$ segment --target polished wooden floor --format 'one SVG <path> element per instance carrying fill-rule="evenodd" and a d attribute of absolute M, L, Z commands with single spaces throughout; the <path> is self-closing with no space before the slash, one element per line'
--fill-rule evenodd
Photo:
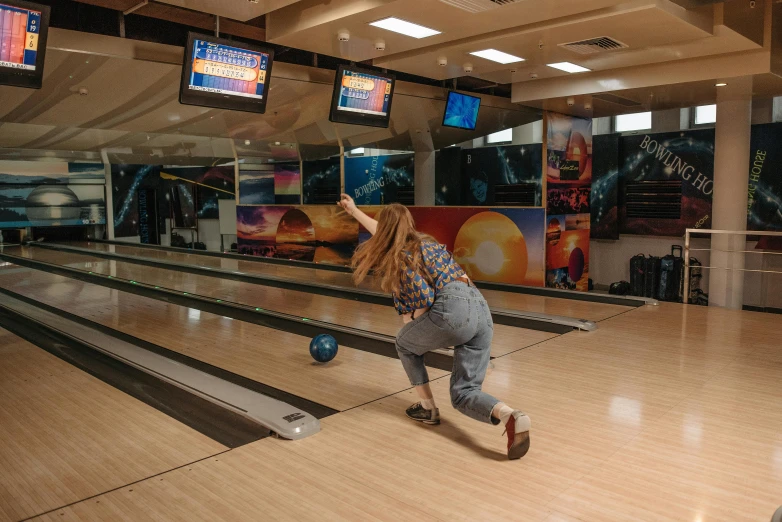
<path fill-rule="evenodd" d="M 261 307 L 271 310 L 387 335 L 395 336 L 403 323 L 395 310 L 391 307 L 259 285 L 242 283 L 237 281 L 193 274 L 65 252 L 36 248 L 19 247 L 6 250 L 10 253 L 32 259 L 159 286 L 231 302 Z M 496 325 L 492 355 L 497 356 L 506 354 L 556 336 L 552 333 L 500 325 Z"/>
<path fill-rule="evenodd" d="M 532 416 L 532 451 L 521 461 L 507 462 L 500 428 L 478 423 L 455 412 L 448 404 L 448 373 L 432 372 L 434 390 L 444 422 L 435 428 L 408 422 L 402 411 L 414 400 L 397 361 L 347 349 L 331 365 L 313 366 L 305 350 L 285 348 L 303 341 L 295 336 L 249 325 L 70 280 L 11 267 L 1 267 L 0 285 L 159 344 L 177 345 L 216 364 L 344 411 L 322 420 L 322 433 L 300 441 L 266 439 L 51 512 L 39 520 L 226 520 L 536 520 L 553 522 L 628 521 L 767 521 L 782 501 L 782 348 L 779 315 L 668 304 L 633 309 L 602 321 L 597 332 L 569 332 L 497 358 L 484 389 Z"/>
<path fill-rule="evenodd" d="M 137 256 L 208 267 L 310 281 L 316 281 L 350 287 L 355 286 L 349 273 L 265 263 L 256 261 L 248 261 L 200 255 L 195 253 L 180 253 L 128 245 L 116 245 L 101 243 L 82 243 L 71 243 L 75 246 L 131 256 Z M 564 316 L 595 321 L 600 321 L 631 309 L 632 307 L 523 294 L 495 291 L 483 291 L 484 295 L 491 306 Z M 379 289 L 377 282 L 370 277 L 359 287 L 375 290 Z"/>
<path fill-rule="evenodd" d="M 125 394 L 0 328 L 0 521 L 21 520 L 223 452 L 226 448 L 151 407 Z"/>

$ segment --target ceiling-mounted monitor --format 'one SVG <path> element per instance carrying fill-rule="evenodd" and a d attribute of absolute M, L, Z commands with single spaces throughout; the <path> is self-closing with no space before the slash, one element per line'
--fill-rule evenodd
<path fill-rule="evenodd" d="M 395 75 L 366 70 L 350 66 L 341 65 L 338 69 L 336 75 L 329 120 L 333 122 L 379 127 L 388 127 L 395 83 Z"/>
<path fill-rule="evenodd" d="M 37 89 L 41 89 L 50 14 L 49 6 L 18 0 L 0 0 L 0 84 Z"/>
<path fill-rule="evenodd" d="M 184 104 L 259 113 L 264 113 L 267 104 L 274 54 L 273 50 L 249 44 L 235 42 L 197 33 L 189 33 L 185 53 L 179 99 L 180 103 Z"/>
<path fill-rule="evenodd" d="M 443 126 L 469 130 L 475 130 L 481 101 L 479 97 L 462 94 L 454 91 L 449 91 L 447 98 L 443 121 Z"/>

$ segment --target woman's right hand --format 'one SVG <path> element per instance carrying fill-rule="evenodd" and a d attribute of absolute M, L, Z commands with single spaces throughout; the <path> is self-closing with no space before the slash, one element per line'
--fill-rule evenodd
<path fill-rule="evenodd" d="M 347 194 L 342 193 L 340 201 L 336 203 L 343 208 L 346 212 L 352 216 L 357 208 L 355 203 L 353 199 Z"/>

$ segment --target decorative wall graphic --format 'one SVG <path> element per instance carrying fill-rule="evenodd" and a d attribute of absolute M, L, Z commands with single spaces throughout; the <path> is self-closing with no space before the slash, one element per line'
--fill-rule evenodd
<path fill-rule="evenodd" d="M 620 143 L 620 194 L 625 183 L 632 182 L 669 180 L 682 182 L 681 219 L 627 218 L 624 204 L 620 199 L 619 217 L 621 233 L 626 234 L 669 236 L 683 236 L 686 228 L 709 228 L 711 223 L 711 207 L 713 187 L 714 152 L 714 129 L 683 132 L 648 134 L 622 137 Z"/>
<path fill-rule="evenodd" d="M 546 286 L 562 289 L 588 291 L 589 253 L 589 215 L 557 215 L 547 217 L 546 248 Z"/>
<path fill-rule="evenodd" d="M 328 206 L 237 206 L 237 232 L 239 253 L 244 254 L 336 264 L 349 264 L 353 252 L 358 242 L 358 223 L 335 204 Z"/>
<path fill-rule="evenodd" d="M 233 167 L 178 167 L 164 168 L 158 165 L 125 165 L 119 164 L 111 166 L 112 186 L 114 197 L 114 227 L 115 237 L 126 237 L 139 236 L 138 189 L 154 189 L 157 200 L 158 231 L 162 234 L 166 234 L 166 220 L 174 216 L 176 227 L 195 227 L 197 217 L 203 219 L 218 219 L 217 199 L 231 199 L 235 198 L 233 175 Z"/>
<path fill-rule="evenodd" d="M 748 198 L 748 229 L 759 231 L 782 231 L 782 146 L 782 122 L 773 124 L 757 125 L 752 127 L 751 135 Z M 767 238 L 764 243 L 768 242 Z"/>
<path fill-rule="evenodd" d="M 114 219 L 114 229 L 115 237 L 130 237 L 139 235 L 139 222 L 137 192 L 138 188 L 158 188 L 160 181 L 160 166 L 154 165 L 128 165 L 119 164 L 111 166 Z M 164 211 L 159 212 L 161 221 L 169 215 L 167 205 Z M 158 203 L 162 196 L 158 190 Z M 160 231 L 165 230 L 161 225 Z"/>
<path fill-rule="evenodd" d="M 302 199 L 304 204 L 323 204 L 334 205 L 339 198 L 340 186 L 340 159 L 338 156 L 320 160 L 308 161 L 303 162 L 302 182 L 303 186 L 303 190 Z"/>
<path fill-rule="evenodd" d="M 474 279 L 543 287 L 545 271 L 544 246 L 544 210 L 525 208 L 474 208 L 410 207 L 418 230 L 431 235 L 452 250 L 456 259 Z M 347 265 L 359 241 L 359 224 L 335 205 L 328 206 L 237 206 L 237 232 L 239 253 Z M 375 216 L 382 206 L 361 207 L 370 216 Z M 360 238 L 365 241 L 369 234 L 364 230 Z"/>
<path fill-rule="evenodd" d="M 620 136 L 616 134 L 593 136 L 593 177 L 591 187 L 590 205 L 591 211 L 591 227 L 590 237 L 594 239 L 619 239 L 618 207 L 619 159 Z"/>
<path fill-rule="evenodd" d="M 590 208 L 590 195 L 591 191 L 589 186 L 578 185 L 566 186 L 558 185 L 547 190 L 547 204 L 548 212 L 554 214 L 565 214 L 589 212 Z"/>
<path fill-rule="evenodd" d="M 466 194 L 463 188 L 462 173 L 461 167 L 462 163 L 462 149 L 459 147 L 449 147 L 435 151 L 435 204 L 439 206 L 461 206 L 466 205 Z"/>
<path fill-rule="evenodd" d="M 42 184 L 40 185 L 0 185 L 0 228 L 17 228 L 33 226 L 42 227 L 106 224 L 105 191 L 103 185 L 80 185 Z"/>
<path fill-rule="evenodd" d="M 235 197 L 235 172 L 233 166 L 219 166 L 217 167 L 164 167 L 160 170 L 165 174 L 173 176 L 192 182 L 196 184 L 218 189 L 232 196 L 225 196 L 229 198 Z"/>
<path fill-rule="evenodd" d="M 86 184 L 105 185 L 105 169 L 103 163 L 78 163 L 31 161 L 0 161 L 0 185 L 10 184 L 17 185 L 63 184 L 67 185 Z"/>
<path fill-rule="evenodd" d="M 548 128 L 547 139 L 547 177 L 549 181 L 590 181 L 592 174 L 592 120 L 548 112 L 546 115 Z"/>
<path fill-rule="evenodd" d="M 592 120 L 579 118 L 553 113 L 546 113 L 548 130 L 547 135 L 546 171 L 547 179 L 546 274 L 546 285 L 550 287 L 584 291 L 588 290 L 591 182 L 592 178 Z"/>
<path fill-rule="evenodd" d="M 275 174 L 273 165 L 251 165 L 246 169 L 242 168 L 239 172 L 239 204 L 248 205 L 275 204 Z"/>
<path fill-rule="evenodd" d="M 301 204 L 301 176 L 299 162 L 296 163 L 283 163 L 274 165 L 274 204 Z"/>
<path fill-rule="evenodd" d="M 98 224 L 106 224 L 105 194 L 105 170 L 103 164 L 54 162 L 0 161 L 0 228 L 16 228 L 32 226 L 68 226 Z"/>
<path fill-rule="evenodd" d="M 196 202 L 197 205 L 196 212 L 198 219 L 219 219 L 219 199 L 234 199 L 232 198 L 222 198 L 223 194 L 221 192 L 211 188 L 202 186 L 196 186 L 196 191 L 197 195 Z"/>
<path fill-rule="evenodd" d="M 544 238 L 545 213 L 543 209 L 527 208 L 476 208 L 410 207 L 417 229 L 432 236 L 454 253 L 454 258 L 474 280 L 490 281 L 533 286 L 543 286 L 545 273 Z M 382 207 L 361 208 L 369 215 L 374 216 Z M 368 234 L 362 234 L 362 240 L 368 239 Z"/>
<path fill-rule="evenodd" d="M 375 205 L 398 201 L 396 195 L 399 187 L 414 187 L 414 154 L 398 154 L 394 155 L 367 156 L 363 157 L 346 157 L 344 161 L 345 169 L 345 189 L 359 205 Z"/>
<path fill-rule="evenodd" d="M 542 206 L 542 144 L 537 144 L 485 147 L 474 149 L 466 149 L 461 151 L 462 165 L 461 184 L 465 192 L 464 203 L 473 206 L 495 205 L 495 189 L 497 185 L 513 185 L 525 183 L 535 184 L 536 188 L 535 205 Z M 451 188 L 445 185 L 447 193 Z"/>

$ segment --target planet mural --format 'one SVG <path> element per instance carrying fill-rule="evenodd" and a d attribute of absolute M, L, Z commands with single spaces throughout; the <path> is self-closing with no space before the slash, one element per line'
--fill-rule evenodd
<path fill-rule="evenodd" d="M 79 219 L 81 212 L 81 202 L 75 193 L 66 186 L 48 185 L 41 185 L 34 189 L 26 198 L 26 214 L 31 223 L 39 226 L 54 225 L 61 221 Z"/>
<path fill-rule="evenodd" d="M 525 238 L 515 223 L 508 217 L 497 212 L 487 211 L 472 216 L 461 226 L 454 242 L 454 258 L 465 270 L 470 277 L 476 280 L 505 282 L 512 284 L 524 284 L 528 266 L 528 251 Z"/>
<path fill-rule="evenodd" d="M 573 130 L 568 144 L 567 155 L 567 161 L 578 161 L 579 166 L 578 171 L 579 178 L 583 174 L 586 168 L 588 157 L 587 143 L 585 137 L 579 132 Z"/>
<path fill-rule="evenodd" d="M 583 276 L 585 263 L 585 257 L 581 248 L 577 247 L 572 250 L 569 258 L 568 269 L 568 275 L 572 282 L 578 282 L 581 278 Z"/>
<path fill-rule="evenodd" d="M 313 261 L 315 257 L 316 242 L 315 241 L 315 229 L 310 219 L 303 211 L 296 209 L 291 209 L 284 214 L 278 225 L 276 237 L 276 242 L 277 248 L 274 257 L 288 259 L 293 259 L 309 261 Z"/>

